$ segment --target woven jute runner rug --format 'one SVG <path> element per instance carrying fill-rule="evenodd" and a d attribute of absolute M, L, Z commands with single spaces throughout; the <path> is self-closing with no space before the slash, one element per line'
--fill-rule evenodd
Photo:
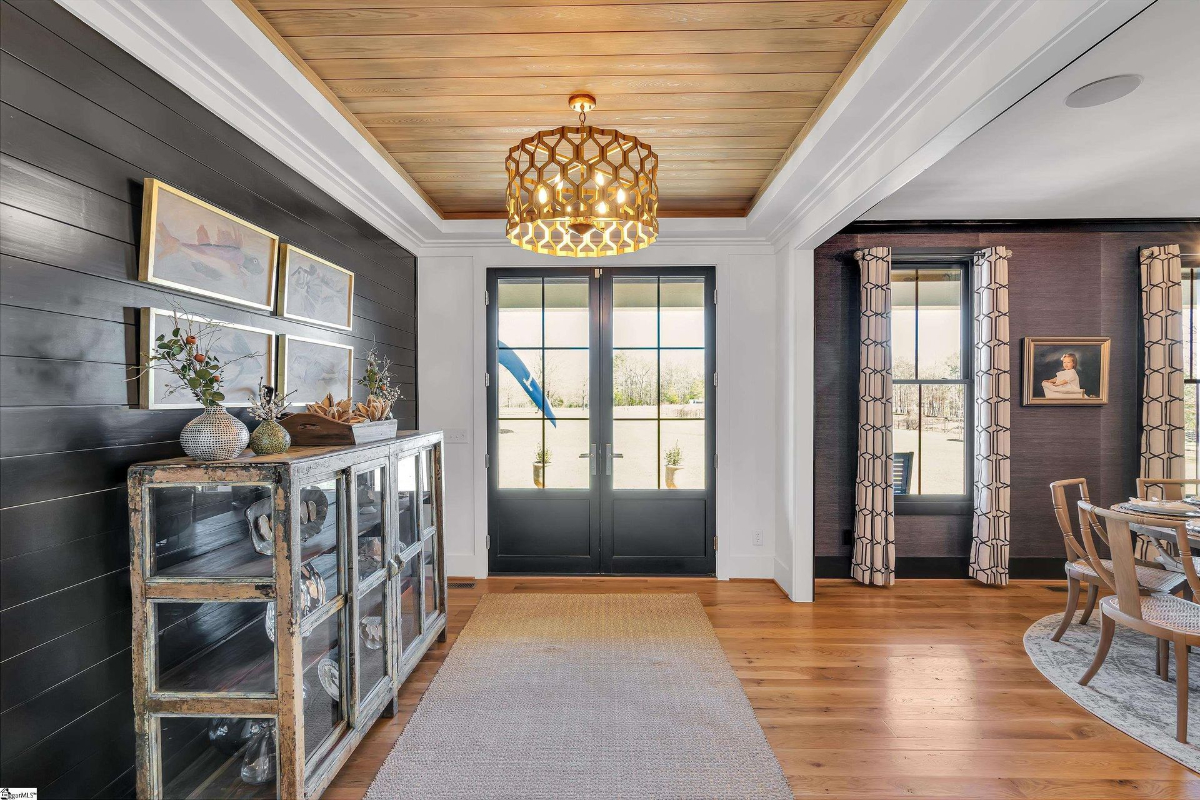
<path fill-rule="evenodd" d="M 403 798 L 517 798 L 565 800 L 569 798 L 706 800 L 720 798 L 743 800 L 792 798 L 788 785 L 696 594 L 621 594 L 587 595 L 514 594 L 484 595 L 367 793 L 368 800 Z"/>

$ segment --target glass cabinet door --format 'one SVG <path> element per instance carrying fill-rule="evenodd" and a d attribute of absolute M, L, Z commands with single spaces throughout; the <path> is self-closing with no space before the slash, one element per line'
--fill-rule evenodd
<path fill-rule="evenodd" d="M 245 800 L 273 800 L 278 796 L 277 783 L 278 768 L 276 722 L 274 718 L 186 716 L 163 716 L 152 717 L 152 734 L 157 742 L 158 775 L 161 782 L 161 796 L 166 800 L 189 798 L 241 798 Z"/>
<path fill-rule="evenodd" d="M 274 523 L 273 486 L 259 483 L 150 485 L 146 490 L 145 509 L 147 540 L 150 544 L 148 577 L 181 579 L 219 577 L 271 578 L 273 573 Z"/>
<path fill-rule="evenodd" d="M 306 771 L 325 754 L 348 728 L 347 707 L 348 688 L 345 678 L 346 653 L 342 645 L 344 640 L 346 608 L 342 607 L 315 624 L 303 636 L 302 652 L 303 678 L 302 686 L 304 726 L 304 748 Z"/>
<path fill-rule="evenodd" d="M 403 656 L 410 654 L 423 629 L 422 617 L 420 557 L 419 553 L 402 563 L 399 571 L 397 588 L 399 612 L 399 627 L 401 651 Z"/>
<path fill-rule="evenodd" d="M 397 537 L 398 541 L 398 553 L 402 553 L 419 540 L 420 520 L 419 476 L 420 472 L 417 455 L 406 455 L 399 459 L 397 473 L 397 496 L 399 525 Z"/>
<path fill-rule="evenodd" d="M 357 669 L 355 695 L 358 709 L 363 712 L 368 702 L 377 699 L 382 686 L 390 684 L 392 673 L 391 632 L 394 624 L 388 601 L 388 582 L 387 565 L 393 553 L 394 546 L 386 534 L 388 510 L 391 499 L 386 497 L 390 473 L 388 461 L 384 459 L 358 467 L 353 474 L 354 495 L 353 534 L 357 557 L 356 563 L 354 621 L 354 661 Z"/>

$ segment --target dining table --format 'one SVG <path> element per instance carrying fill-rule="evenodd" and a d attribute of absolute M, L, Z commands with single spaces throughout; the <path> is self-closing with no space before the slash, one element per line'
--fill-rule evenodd
<path fill-rule="evenodd" d="M 1193 505 L 1195 510 L 1182 514 L 1151 511 L 1153 500 L 1145 506 L 1137 505 L 1138 500 L 1131 498 L 1130 500 L 1114 504 L 1110 507 L 1113 511 L 1140 516 L 1144 519 L 1145 523 L 1130 523 L 1130 530 L 1147 538 L 1155 551 L 1154 560 L 1170 571 L 1183 572 L 1183 567 L 1177 556 L 1171 555 L 1177 549 L 1174 528 L 1180 522 L 1184 523 L 1192 553 L 1200 553 L 1200 504 Z M 1160 524 L 1154 525 L 1157 520 Z"/>

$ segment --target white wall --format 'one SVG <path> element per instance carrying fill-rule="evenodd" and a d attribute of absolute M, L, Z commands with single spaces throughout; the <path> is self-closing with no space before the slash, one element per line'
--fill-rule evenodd
<path fill-rule="evenodd" d="M 768 245 L 676 244 L 662 241 L 645 250 L 625 256 L 585 262 L 596 267 L 715 265 L 718 296 L 716 360 L 719 382 L 717 393 L 717 577 L 775 578 L 776 498 L 776 259 Z M 486 369 L 486 337 L 483 295 L 488 267 L 547 266 L 580 266 L 579 260 L 532 255 L 502 240 L 496 245 L 438 248 L 418 258 L 418 397 L 421 428 L 446 430 L 447 569 L 450 575 L 482 577 L 487 575 L 486 534 L 486 396 L 482 378 Z M 754 533 L 762 533 L 763 545 L 754 545 Z"/>

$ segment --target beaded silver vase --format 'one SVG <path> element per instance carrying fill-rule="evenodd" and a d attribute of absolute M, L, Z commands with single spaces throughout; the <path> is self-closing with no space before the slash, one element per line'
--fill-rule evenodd
<path fill-rule="evenodd" d="M 180 434 L 180 442 L 185 453 L 198 461 L 215 461 L 235 458 L 246 449 L 250 436 L 248 429 L 240 420 L 232 416 L 222 406 L 210 406 L 205 408 L 204 412 L 185 425 Z"/>

